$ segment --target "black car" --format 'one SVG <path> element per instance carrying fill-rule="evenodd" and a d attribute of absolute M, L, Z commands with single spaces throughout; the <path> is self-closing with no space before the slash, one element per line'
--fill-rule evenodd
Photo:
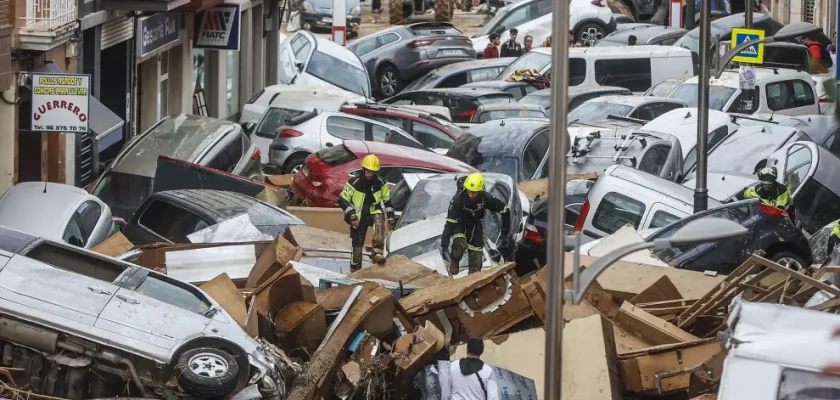
<path fill-rule="evenodd" d="M 332 24 L 333 14 L 332 10 L 333 4 L 332 0 L 303 0 L 300 4 L 300 26 L 306 31 L 327 30 L 332 29 Z M 346 25 L 349 37 L 357 37 L 359 33 L 359 27 L 361 23 L 361 5 L 359 0 L 348 0 L 346 8 Z"/>
<path fill-rule="evenodd" d="M 538 90 L 537 87 L 527 82 L 517 81 L 502 81 L 492 80 L 490 81 L 485 81 L 466 84 L 461 86 L 461 88 L 480 88 L 491 89 L 509 93 L 513 96 L 514 100 L 518 101 L 525 96 Z"/>
<path fill-rule="evenodd" d="M 652 25 L 646 26 L 642 25 L 614 32 L 604 38 L 596 44 L 596 47 L 621 46 L 628 46 L 628 40 L 631 35 L 636 37 L 637 41 L 637 45 L 658 45 L 671 46 L 684 35 L 689 31 L 684 29 L 667 26 Z"/>
<path fill-rule="evenodd" d="M 652 255 L 673 267 L 697 271 L 714 271 L 721 274 L 729 274 L 746 260 L 755 250 L 764 250 L 766 258 L 796 270 L 809 266 L 813 259 L 810 246 L 802 231 L 794 225 L 783 210 L 762 204 L 758 199 L 750 199 L 731 203 L 684 218 L 663 227 L 644 239 L 648 241 L 667 238 L 689 222 L 701 218 L 726 218 L 740 223 L 749 230 L 747 235 L 740 239 L 695 245 L 654 251 Z M 517 246 L 516 258 L 518 268 L 520 262 L 525 263 L 536 258 L 541 264 L 545 265 L 546 250 L 544 242 L 547 232 L 547 198 L 535 203 L 529 216 L 526 221 L 523 237 Z M 567 196 L 567 221 L 574 221 L 577 217 L 574 199 Z M 567 243 L 567 251 L 571 250 Z"/>
<path fill-rule="evenodd" d="M 444 106 L 450 109 L 453 123 L 469 123 L 476 113 L 479 106 L 483 105 L 513 102 L 513 96 L 509 93 L 491 89 L 465 88 L 450 88 L 446 89 L 430 89 L 404 92 L 382 101 L 383 104 L 404 105 L 423 105 Z"/>
<path fill-rule="evenodd" d="M 634 93 L 627 88 L 607 86 L 573 86 L 568 88 L 569 98 L 569 107 L 568 111 L 571 111 L 579 106 L 588 100 L 599 97 L 614 95 L 625 95 L 630 96 Z M 531 93 L 519 100 L 520 103 L 540 105 L 548 111 L 551 107 L 550 89 L 543 89 Z"/>
<path fill-rule="evenodd" d="M 198 231 L 244 214 L 248 216 L 251 222 L 260 232 L 274 237 L 285 232 L 288 225 L 302 225 L 303 221 L 284 210 L 243 194 L 225 191 L 188 189 L 164 191 L 152 194 L 136 211 L 124 231 L 125 236 L 136 245 L 160 242 L 179 243 L 191 243 L 187 236 Z"/>
<path fill-rule="evenodd" d="M 446 155 L 473 166 L 481 172 L 491 172 L 507 174 L 517 182 L 531 179 L 537 171 L 544 159 L 549 147 L 549 120 L 542 118 L 517 118 L 496 120 L 473 126 L 457 139 Z"/>
<path fill-rule="evenodd" d="M 669 237 L 686 224 L 700 218 L 724 218 L 738 222 L 748 229 L 748 234 L 738 239 L 653 251 L 654 256 L 676 268 L 698 271 L 714 271 L 721 274 L 729 274 L 745 261 L 757 250 L 763 250 L 766 258 L 795 270 L 799 270 L 810 266 L 813 259 L 808 241 L 800 229 L 791 221 L 783 210 L 762 204 L 757 198 L 729 203 L 717 208 L 692 215 L 663 227 L 644 240 L 650 241 Z"/>
<path fill-rule="evenodd" d="M 547 249 L 545 243 L 547 236 L 549 198 L 546 196 L 535 200 L 527 217 L 524 225 L 523 234 L 516 246 L 515 257 L 517 274 L 521 276 L 538 268 L 535 261 L 542 267 L 546 264 Z M 594 180 L 577 179 L 568 181 L 566 185 L 565 220 L 564 231 L 568 236 L 573 233 L 574 224 L 578 217 L 581 208 L 589 191 L 594 184 Z M 566 251 L 572 251 L 574 246 L 570 243 L 566 243 Z"/>

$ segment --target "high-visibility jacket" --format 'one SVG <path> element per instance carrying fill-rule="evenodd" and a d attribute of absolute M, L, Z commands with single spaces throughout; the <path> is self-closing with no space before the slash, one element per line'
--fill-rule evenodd
<path fill-rule="evenodd" d="M 748 187 L 743 194 L 743 198 L 746 199 L 757 198 L 764 204 L 784 209 L 788 209 L 793 205 L 792 196 L 790 190 L 784 185 L 776 183 L 776 188 L 765 194 L 763 190 L 759 189 L 754 186 Z"/>
<path fill-rule="evenodd" d="M 343 209 L 347 218 L 354 212 L 360 220 L 362 215 L 366 197 L 368 192 L 367 185 L 364 176 L 360 174 L 359 176 L 351 177 L 345 185 L 338 199 L 339 207 Z M 382 213 L 381 204 L 383 201 L 389 216 L 393 215 L 393 210 L 390 200 L 390 189 L 386 182 L 379 176 L 375 176 L 371 184 L 369 191 L 373 196 L 373 200 L 369 208 L 368 213 L 372 215 Z"/>
<path fill-rule="evenodd" d="M 831 254 L 837 244 L 840 243 L 840 220 L 834 222 L 834 224 L 828 239 L 826 253 L 826 257 L 831 257 Z"/>

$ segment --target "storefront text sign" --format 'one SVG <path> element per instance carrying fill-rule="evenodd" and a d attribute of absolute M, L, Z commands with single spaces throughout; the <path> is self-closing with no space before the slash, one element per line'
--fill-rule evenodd
<path fill-rule="evenodd" d="M 180 21 L 179 15 L 174 13 L 158 13 L 150 16 L 138 18 L 137 27 L 138 57 L 143 57 L 168 44 L 175 42 L 179 39 Z"/>
<path fill-rule="evenodd" d="M 239 5 L 222 5 L 216 7 L 210 8 L 198 14 L 196 17 L 194 32 L 194 47 L 219 50 L 240 50 L 240 22 L 241 10 Z"/>
<path fill-rule="evenodd" d="M 54 132 L 87 133 L 89 129 L 89 111 L 90 75 L 52 74 L 32 74 L 31 127 L 32 132 Z"/>

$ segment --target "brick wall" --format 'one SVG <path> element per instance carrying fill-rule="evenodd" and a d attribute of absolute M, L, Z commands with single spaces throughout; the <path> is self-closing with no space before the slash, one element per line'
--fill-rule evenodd
<path fill-rule="evenodd" d="M 10 23 L 10 10 L 11 0 L 0 0 L 0 91 L 7 89 L 13 85 L 13 73 L 11 69 L 11 53 L 12 34 L 13 28 Z"/>

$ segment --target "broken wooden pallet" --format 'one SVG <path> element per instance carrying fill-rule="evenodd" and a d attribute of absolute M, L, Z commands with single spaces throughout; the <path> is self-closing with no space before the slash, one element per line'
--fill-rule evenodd
<path fill-rule="evenodd" d="M 723 328 L 730 303 L 739 295 L 745 300 L 756 302 L 774 302 L 797 305 L 803 304 L 816 291 L 823 290 L 835 296 L 840 296 L 840 290 L 764 258 L 754 254 L 719 284 L 678 316 L 674 322 L 678 327 L 699 337 L 711 337 Z"/>

